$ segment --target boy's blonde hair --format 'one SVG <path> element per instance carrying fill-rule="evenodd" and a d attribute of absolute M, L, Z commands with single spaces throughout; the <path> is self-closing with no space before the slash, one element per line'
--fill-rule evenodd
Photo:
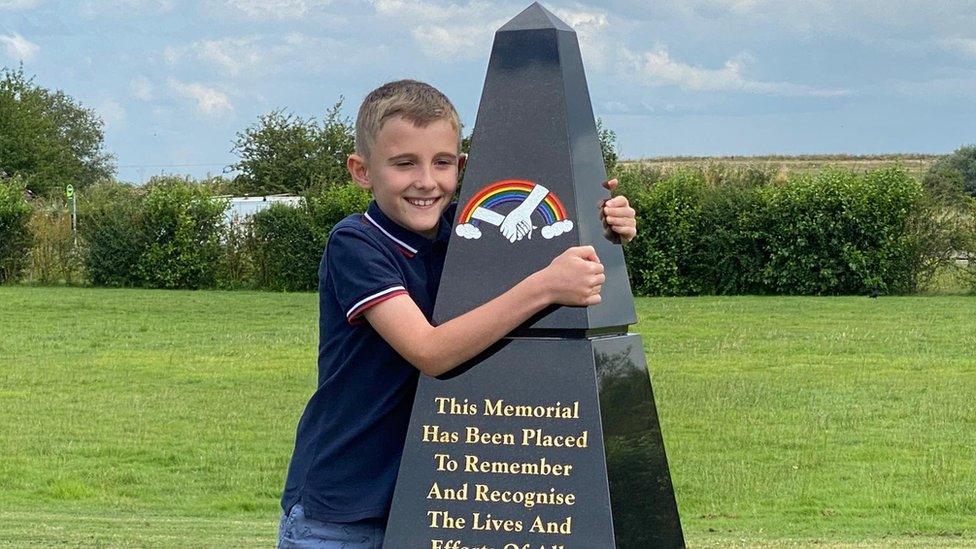
<path fill-rule="evenodd" d="M 368 160 L 374 142 L 384 122 L 393 116 L 400 116 L 418 126 L 425 127 L 436 120 L 448 120 L 458 132 L 458 142 L 460 147 L 461 135 L 461 126 L 459 117 L 454 107 L 446 96 L 431 85 L 418 81 L 406 79 L 387 83 L 369 93 L 365 98 L 359 110 L 356 122 L 355 152 Z"/>

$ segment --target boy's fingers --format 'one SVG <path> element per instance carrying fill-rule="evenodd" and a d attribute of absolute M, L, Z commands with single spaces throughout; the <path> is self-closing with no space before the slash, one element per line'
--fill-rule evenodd
<path fill-rule="evenodd" d="M 605 208 L 603 212 L 605 218 L 616 217 L 620 218 L 624 217 L 628 217 L 632 218 L 636 217 L 636 213 L 634 209 L 628 206 L 621 207 Z"/>
<path fill-rule="evenodd" d="M 599 259 L 595 251 L 595 248 L 592 246 L 586 245 L 588 246 L 581 246 L 576 248 L 578 257 L 599 263 Z"/>
<path fill-rule="evenodd" d="M 616 227 L 636 226 L 636 219 L 631 216 L 607 216 L 605 220 L 607 224 Z"/>
<path fill-rule="evenodd" d="M 618 180 L 616 178 L 603 182 L 603 187 L 611 191 L 612 191 L 616 188 L 618 184 Z"/>

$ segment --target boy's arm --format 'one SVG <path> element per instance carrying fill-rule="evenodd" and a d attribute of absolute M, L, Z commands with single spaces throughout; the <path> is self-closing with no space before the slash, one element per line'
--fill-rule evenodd
<path fill-rule="evenodd" d="M 594 305 L 600 302 L 599 292 L 605 279 L 603 267 L 591 246 L 582 246 L 569 249 L 558 257 L 547 267 L 534 273 L 500 296 L 473 310 L 438 326 L 432 326 L 410 297 L 404 294 L 388 299 L 366 310 L 364 316 L 376 331 L 402 356 L 426 375 L 437 376 L 472 358 L 547 306 L 553 304 L 576 306 Z"/>

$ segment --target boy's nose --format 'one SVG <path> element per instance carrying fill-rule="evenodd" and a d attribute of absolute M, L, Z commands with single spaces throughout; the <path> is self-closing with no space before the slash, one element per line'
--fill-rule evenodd
<path fill-rule="evenodd" d="M 433 189 L 437 187 L 437 183 L 434 177 L 434 174 L 430 170 L 426 170 L 420 174 L 416 181 L 414 183 L 415 187 L 426 190 Z"/>

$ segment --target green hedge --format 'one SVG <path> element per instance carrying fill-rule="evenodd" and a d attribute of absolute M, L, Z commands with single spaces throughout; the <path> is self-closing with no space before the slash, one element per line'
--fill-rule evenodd
<path fill-rule="evenodd" d="M 104 183 L 93 186 L 79 201 L 79 223 L 84 242 L 84 264 L 93 284 L 108 286 L 137 286 L 157 288 L 207 288 L 215 286 L 221 251 L 222 220 L 226 202 L 214 198 L 207 188 L 181 178 L 154 178 L 145 188 L 137 188 L 116 183 Z"/>
<path fill-rule="evenodd" d="M 335 185 L 308 196 L 299 208 L 277 204 L 255 215 L 252 222 L 254 243 L 256 272 L 256 286 L 263 289 L 292 291 L 316 290 L 318 281 L 318 266 L 330 232 L 333 226 L 349 214 L 365 211 L 370 199 L 369 193 L 353 185 Z"/>
<path fill-rule="evenodd" d="M 136 268 L 139 278 L 143 285 L 157 288 L 184 288 L 193 289 L 215 287 L 218 261 L 221 255 L 221 237 L 223 230 L 223 216 L 228 202 L 214 198 L 206 188 L 178 178 L 164 178 L 155 180 L 147 186 L 147 192 L 142 205 L 139 228 L 145 243 Z"/>
<path fill-rule="evenodd" d="M 87 190 L 79 200 L 80 220 L 85 269 L 93 285 L 196 289 L 200 288 L 255 289 L 286 291 L 308 291 L 317 288 L 317 269 L 331 227 L 350 213 L 364 211 L 371 196 L 353 185 L 339 185 L 322 188 L 307 196 L 298 208 L 277 204 L 255 215 L 247 222 L 227 226 L 222 222 L 227 202 L 214 196 L 210 186 L 181 178 L 156 178 L 143 188 L 114 183 L 101 183 Z"/>
<path fill-rule="evenodd" d="M 32 209 L 25 199 L 25 187 L 19 178 L 0 178 L 0 283 L 16 281 L 27 262 L 29 252 L 32 242 L 29 224 Z"/>
<path fill-rule="evenodd" d="M 928 207 L 920 184 L 901 168 L 886 168 L 863 174 L 831 169 L 812 175 L 799 173 L 780 183 L 766 177 L 744 176 L 716 183 L 704 169 L 682 169 L 664 178 L 658 173 L 621 174 L 621 192 L 628 196 L 638 213 L 640 235 L 625 250 L 635 293 L 646 295 L 743 294 L 810 294 L 907 293 L 915 290 L 942 251 L 938 245 L 938 215 Z"/>
<path fill-rule="evenodd" d="M 143 286 L 138 267 L 148 239 L 143 230 L 142 213 L 144 194 L 140 189 L 131 186 L 113 182 L 102 182 L 82 191 L 77 199 L 78 209 L 78 229 L 83 242 L 82 260 L 91 283 L 97 286 Z"/>
<path fill-rule="evenodd" d="M 900 168 L 887 168 L 863 174 L 829 169 L 817 173 L 786 176 L 764 169 L 736 169 L 715 165 L 668 172 L 636 166 L 619 171 L 620 192 L 628 196 L 638 213 L 639 236 L 624 248 L 635 294 L 643 295 L 762 294 L 810 294 L 909 293 L 917 290 L 957 252 L 976 249 L 976 202 L 968 198 L 948 205 Z M 240 288 L 303 292 L 317 288 L 317 269 L 331 228 L 343 217 L 365 209 L 371 196 L 354 185 L 331 185 L 310 192 L 299 207 L 275 205 L 245 222 L 225 228 L 222 219 L 226 203 L 213 195 L 212 186 L 178 178 L 162 178 L 140 188 L 106 182 L 85 190 L 79 198 L 81 251 L 87 275 L 93 285 L 169 288 Z M 30 236 L 22 228 L 30 211 L 20 190 L 8 184 L 0 190 L 0 233 L 21 235 L 0 240 L 7 280 L 21 263 Z"/>

